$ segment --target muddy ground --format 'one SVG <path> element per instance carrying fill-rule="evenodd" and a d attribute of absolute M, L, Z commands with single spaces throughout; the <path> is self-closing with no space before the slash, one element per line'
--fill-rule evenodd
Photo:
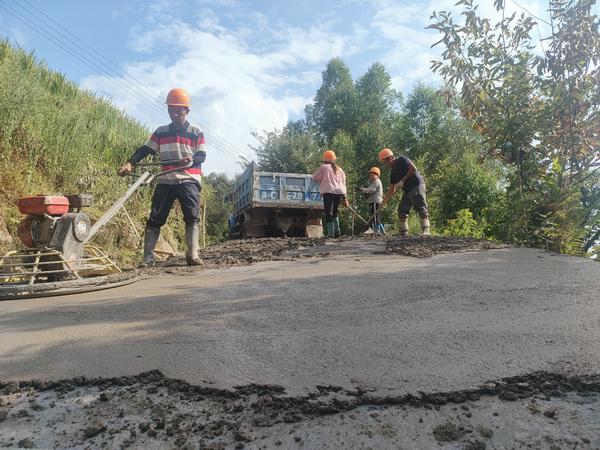
<path fill-rule="evenodd" d="M 209 385 L 194 386 L 182 381 L 165 378 L 158 370 L 134 376 L 105 379 L 77 378 L 52 382 L 31 381 L 0 384 L 0 447 L 92 449 L 101 448 L 187 449 L 264 448 L 322 448 L 491 449 L 498 448 L 571 449 L 600 448 L 600 376 L 569 377 L 541 372 L 487 383 L 475 389 L 442 393 L 419 393 L 387 398 L 378 393 L 332 386 L 319 386 L 305 396 L 289 397 L 281 386 L 249 385 L 229 390 L 213 389 Z"/>
<path fill-rule="evenodd" d="M 294 260 L 301 258 L 322 257 L 339 255 L 392 254 L 422 258 L 444 253 L 485 250 L 504 247 L 503 244 L 469 238 L 437 236 L 390 237 L 368 236 L 344 237 L 336 239 L 286 238 L 267 238 L 243 240 L 233 240 L 209 246 L 199 252 L 204 265 L 196 267 L 187 267 L 183 256 L 169 257 L 158 262 L 155 267 L 141 270 L 143 274 L 152 275 L 163 273 L 186 275 L 202 270 L 247 265 L 263 261 Z"/>

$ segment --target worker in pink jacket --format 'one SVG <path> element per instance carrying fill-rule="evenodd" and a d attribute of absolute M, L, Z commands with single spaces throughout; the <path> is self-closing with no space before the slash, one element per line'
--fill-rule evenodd
<path fill-rule="evenodd" d="M 336 154 L 331 150 L 326 150 L 323 154 L 323 163 L 313 176 L 313 180 L 320 183 L 320 192 L 323 199 L 326 224 L 326 237 L 339 237 L 341 234 L 338 214 L 338 210 L 340 203 L 345 206 L 349 205 L 346 198 L 346 177 L 344 171 L 336 163 Z"/>

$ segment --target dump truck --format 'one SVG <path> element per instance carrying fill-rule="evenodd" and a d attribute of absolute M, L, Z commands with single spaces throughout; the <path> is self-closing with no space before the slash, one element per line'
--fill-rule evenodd
<path fill-rule="evenodd" d="M 313 181 L 310 174 L 287 173 L 258 171 L 255 162 L 251 162 L 242 174 L 235 179 L 234 189 L 225 199 L 233 203 L 234 211 L 229 220 L 230 238 L 274 237 L 322 237 L 323 233 L 321 217 L 323 213 L 323 205 L 318 184 Z"/>

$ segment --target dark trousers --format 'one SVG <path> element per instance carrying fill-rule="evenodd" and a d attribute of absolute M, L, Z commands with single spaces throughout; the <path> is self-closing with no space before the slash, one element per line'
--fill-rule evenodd
<path fill-rule="evenodd" d="M 324 193 L 322 196 L 324 204 L 324 210 L 326 222 L 330 222 L 334 220 L 338 215 L 338 211 L 339 205 L 344 194 L 338 194 Z"/>
<path fill-rule="evenodd" d="M 379 210 L 380 206 L 380 203 L 368 203 L 370 214 L 373 214 L 372 218 L 369 223 L 369 226 L 376 226 L 380 224 L 381 223 L 380 218 Z"/>
<path fill-rule="evenodd" d="M 421 218 L 429 217 L 427 201 L 426 200 L 426 188 L 424 184 L 421 184 L 414 188 L 409 192 L 404 192 L 398 208 L 399 219 L 406 219 L 409 215 L 411 208 L 414 208 Z"/>
<path fill-rule="evenodd" d="M 150 215 L 146 225 L 147 226 L 160 228 L 165 224 L 174 201 L 177 199 L 180 203 L 184 218 L 185 224 L 192 224 L 199 221 L 200 203 L 200 195 L 201 188 L 199 184 L 194 182 L 173 185 L 163 184 L 157 184 L 153 195 Z"/>

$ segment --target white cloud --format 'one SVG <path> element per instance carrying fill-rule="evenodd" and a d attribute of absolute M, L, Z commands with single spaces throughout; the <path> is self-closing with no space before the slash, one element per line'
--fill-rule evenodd
<path fill-rule="evenodd" d="M 197 0 L 194 2 L 198 5 L 218 5 L 227 7 L 232 8 L 239 4 L 239 0 Z"/>
<path fill-rule="evenodd" d="M 301 118 L 303 115 L 304 109 L 308 103 L 312 101 L 312 97 L 292 96 L 286 96 L 281 99 L 289 115 L 293 118 Z"/>
<path fill-rule="evenodd" d="M 127 19 L 129 17 L 133 14 L 134 14 L 134 7 L 131 5 L 121 5 L 117 8 L 112 10 L 111 15 L 112 20 L 114 20 L 114 21 Z"/>
<path fill-rule="evenodd" d="M 345 36 L 336 34 L 316 27 L 312 27 L 308 29 L 295 28 L 291 29 L 287 32 L 287 44 L 283 51 L 290 58 L 296 61 L 311 64 L 315 64 L 329 59 L 336 56 L 349 55 L 356 51 L 357 47 L 351 43 L 349 38 Z"/>

